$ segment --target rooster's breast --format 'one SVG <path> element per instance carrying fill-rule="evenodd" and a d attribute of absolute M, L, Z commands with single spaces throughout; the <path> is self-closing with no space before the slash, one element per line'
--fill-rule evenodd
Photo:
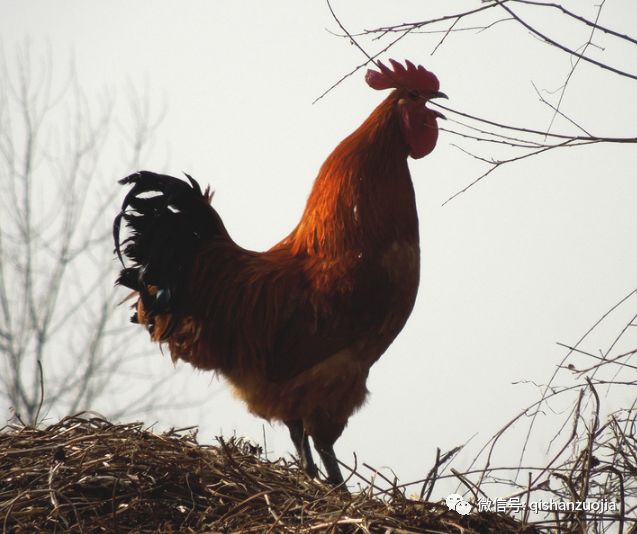
<path fill-rule="evenodd" d="M 418 240 L 394 240 L 380 250 L 369 270 L 369 279 L 364 282 L 365 290 L 363 312 L 367 325 L 367 348 L 368 358 L 373 362 L 383 354 L 403 328 L 414 306 L 418 290 L 420 269 L 420 255 Z"/>

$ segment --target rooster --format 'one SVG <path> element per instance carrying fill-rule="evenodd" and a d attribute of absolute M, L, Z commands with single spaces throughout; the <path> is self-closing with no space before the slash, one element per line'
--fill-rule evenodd
<path fill-rule="evenodd" d="M 251 412 L 267 420 L 282 421 L 288 428 L 303 470 L 313 479 L 319 475 L 310 447 L 310 436 L 332 484 L 344 483 L 333 447 L 351 416 L 364 402 L 367 394 L 366 381 L 371 366 L 385 352 L 406 323 L 416 300 L 420 268 L 418 215 L 406 157 L 420 158 L 433 151 L 438 135 L 437 119 L 443 115 L 425 106 L 431 98 L 442 97 L 437 77 L 422 66 L 390 60 L 391 68 L 379 62 L 377 70 L 368 70 L 365 80 L 375 90 L 393 89 L 360 127 L 340 143 L 321 166 L 300 222 L 288 236 L 264 253 L 244 249 L 234 242 L 211 203 L 212 195 L 187 174 L 187 181 L 142 170 L 119 181 L 131 187 L 114 222 L 115 250 L 123 266 L 117 283 L 132 289 L 135 300 L 132 322 L 144 325 L 153 341 L 168 345 L 173 360 L 182 359 L 197 368 L 214 371 L 224 376 Z M 120 242 L 121 220 L 128 226 L 128 237 Z"/>

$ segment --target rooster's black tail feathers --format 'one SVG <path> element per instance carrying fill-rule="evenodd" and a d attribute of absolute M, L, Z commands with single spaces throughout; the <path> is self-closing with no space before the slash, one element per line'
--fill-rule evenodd
<path fill-rule="evenodd" d="M 190 184 L 173 177 L 142 170 L 119 181 L 123 185 L 132 185 L 123 202 L 121 210 L 114 221 L 113 232 L 116 254 L 123 266 L 116 283 L 138 292 L 144 308 L 144 322 L 150 332 L 154 332 L 156 316 L 164 314 L 170 316 L 169 324 L 162 328 L 160 340 L 168 338 L 183 316 L 182 302 L 195 257 L 202 241 L 228 234 L 218 214 L 210 205 L 210 195 L 207 189 L 204 194 L 197 182 L 186 174 Z M 128 237 L 120 242 L 120 234 L 122 219 L 129 231 Z M 139 323 L 136 312 L 131 320 Z"/>

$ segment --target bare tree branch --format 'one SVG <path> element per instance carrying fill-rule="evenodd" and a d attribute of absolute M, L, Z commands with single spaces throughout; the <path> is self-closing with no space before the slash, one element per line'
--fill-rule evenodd
<path fill-rule="evenodd" d="M 36 425 L 40 416 L 54 410 L 61 415 L 85 409 L 114 388 L 126 373 L 120 373 L 129 363 L 130 335 L 118 327 L 122 315 L 114 313 L 117 303 L 113 286 L 114 268 L 106 212 L 111 207 L 115 188 L 100 193 L 98 182 L 105 160 L 113 152 L 115 101 L 108 93 L 96 108 L 84 92 L 72 64 L 61 84 L 55 84 L 50 49 L 43 55 L 36 55 L 29 43 L 19 49 L 11 65 L 2 54 L 0 90 L 0 205 L 3 209 L 0 230 L 0 392 L 21 419 Z M 166 112 L 165 107 L 158 113 L 150 101 L 148 88 L 140 92 L 129 89 L 128 108 L 132 122 L 120 126 L 124 146 L 116 149 L 124 160 L 117 172 L 133 170 L 152 147 L 153 140 Z M 151 383 L 138 390 L 139 399 L 155 396 L 157 384 Z"/>
<path fill-rule="evenodd" d="M 600 31 L 624 44 L 637 45 L 637 39 L 599 24 L 604 0 L 597 8 L 595 20 L 590 20 L 567 9 L 559 4 L 528 0 L 486 0 L 477 8 L 422 20 L 354 32 L 347 28 L 337 15 L 330 1 L 326 0 L 327 6 L 341 32 L 340 36 L 349 40 L 365 57 L 365 61 L 340 78 L 314 101 L 318 101 L 350 76 L 370 63 L 375 63 L 378 57 L 392 48 L 396 43 L 407 35 L 432 27 L 427 33 L 443 33 L 443 37 L 433 46 L 432 54 L 454 33 L 468 28 L 457 27 L 460 21 L 487 14 L 497 16 L 497 10 L 504 10 L 509 17 L 505 19 L 497 18 L 483 24 L 471 26 L 479 31 L 485 31 L 502 20 L 513 20 L 539 40 L 561 52 L 568 53 L 574 60 L 564 82 L 561 86 L 557 104 L 553 105 L 543 98 L 539 89 L 533 84 L 534 89 L 543 103 L 552 109 L 552 117 L 546 130 L 528 126 L 515 126 L 434 102 L 430 103 L 453 115 L 459 129 L 440 128 L 469 142 L 485 142 L 511 148 L 514 153 L 506 157 L 479 156 L 470 148 L 460 148 L 464 152 L 490 165 L 486 171 L 470 181 L 468 185 L 449 197 L 444 204 L 468 190 L 503 165 L 540 155 L 556 148 L 602 143 L 632 144 L 637 143 L 637 135 L 632 132 L 624 136 L 608 136 L 595 132 L 593 128 L 584 128 L 577 117 L 566 115 L 561 109 L 567 87 L 580 61 L 586 61 L 615 75 L 631 79 L 637 79 L 637 75 L 617 68 L 588 56 L 586 52 L 593 44 L 594 31 Z M 565 46 L 531 24 L 510 6 L 520 4 L 536 10 L 558 10 L 564 15 L 563 20 L 590 28 L 586 42 L 577 50 Z M 558 114 L 580 131 L 575 133 L 563 132 L 555 133 L 551 131 Z M 390 34 L 399 34 L 377 52 L 371 52 L 362 40 L 367 37 L 375 44 Z M 439 25 L 451 21 L 445 29 L 439 29 Z M 518 150 L 527 150 L 526 154 L 521 155 Z M 521 101 L 520 108 L 526 107 Z"/>
<path fill-rule="evenodd" d="M 532 33 L 547 43 L 573 56 L 583 60 L 603 69 L 607 70 L 615 74 L 637 80 L 637 75 L 614 67 L 605 63 L 596 60 L 574 50 L 554 40 L 524 20 L 500 0 L 494 0 L 518 22 Z"/>

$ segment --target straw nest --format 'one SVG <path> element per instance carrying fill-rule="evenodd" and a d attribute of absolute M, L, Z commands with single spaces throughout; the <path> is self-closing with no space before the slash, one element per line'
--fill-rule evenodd
<path fill-rule="evenodd" d="M 80 533 L 115 532 L 153 533 L 190 532 L 322 532 L 515 533 L 536 532 L 532 527 L 522 525 L 507 515 L 484 513 L 461 516 L 441 503 L 431 503 L 410 499 L 398 491 L 383 500 L 364 491 L 353 495 L 307 478 L 295 463 L 281 459 L 275 462 L 262 459 L 260 448 L 240 439 L 224 440 L 219 437 L 217 445 L 199 445 L 194 432 L 184 429 L 158 434 L 144 428 L 141 423 L 115 425 L 101 418 L 85 415 L 69 417 L 45 429 L 11 425 L 0 431 L 0 528 L 2 532 L 21 533 L 59 532 Z"/>

